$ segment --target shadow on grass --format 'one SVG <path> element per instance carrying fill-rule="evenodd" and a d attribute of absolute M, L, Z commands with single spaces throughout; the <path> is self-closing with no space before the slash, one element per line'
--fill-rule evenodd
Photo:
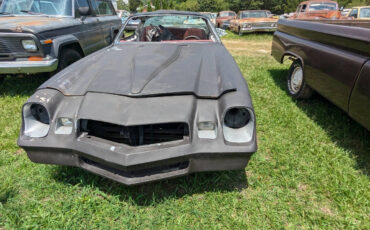
<path fill-rule="evenodd" d="M 0 84 L 0 96 L 31 96 L 39 86 L 49 78 L 49 76 L 45 75 L 30 75 L 28 76 L 19 77 L 17 76 L 9 76 L 5 78 L 3 83 Z"/>
<path fill-rule="evenodd" d="M 209 192 L 223 192 L 240 191 L 248 186 L 245 170 L 205 173 L 197 173 L 182 177 L 135 186 L 130 187 L 96 175 L 85 171 L 79 168 L 62 166 L 56 166 L 53 175 L 56 180 L 66 184 L 74 185 L 91 186 L 97 188 L 101 191 L 112 196 L 118 196 L 121 201 L 132 202 L 137 205 L 144 206 L 154 205 L 165 201 L 169 199 L 177 199 L 186 196 L 191 196 L 194 194 Z"/>
<path fill-rule="evenodd" d="M 349 117 L 346 113 L 324 98 L 317 93 L 311 100 L 298 100 L 292 99 L 301 110 L 307 114 L 307 116 L 322 128 L 336 145 L 349 151 L 356 160 L 358 169 L 359 169 L 365 174 L 369 176 L 370 170 L 369 159 L 370 161 L 370 132 Z M 286 89 L 286 77 L 288 73 L 288 70 L 272 69 L 269 72 L 276 84 L 278 86 L 289 95 Z"/>

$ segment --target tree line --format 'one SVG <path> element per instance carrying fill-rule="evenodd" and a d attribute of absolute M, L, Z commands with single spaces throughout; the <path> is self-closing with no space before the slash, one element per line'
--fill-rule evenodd
<path fill-rule="evenodd" d="M 119 1 L 119 8 L 128 10 L 132 12 L 136 12 L 138 8 L 147 7 L 148 12 L 149 11 L 161 9 L 171 9 L 191 11 L 206 12 L 218 12 L 224 10 L 231 10 L 237 12 L 241 10 L 245 10 L 249 9 L 253 10 L 258 9 L 262 9 L 269 10 L 274 13 L 277 14 L 287 13 L 295 11 L 299 3 L 304 0 L 130 0 L 127 6 L 123 2 Z M 339 5 L 345 7 L 349 7 L 357 5 L 370 5 L 370 0 L 338 0 Z"/>

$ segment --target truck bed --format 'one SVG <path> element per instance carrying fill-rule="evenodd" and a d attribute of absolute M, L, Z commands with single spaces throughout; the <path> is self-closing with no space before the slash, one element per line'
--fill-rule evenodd
<path fill-rule="evenodd" d="M 293 35 L 296 37 L 337 47 L 342 49 L 347 50 L 370 57 L 370 21 L 338 20 L 291 20 L 281 19 L 278 23 L 278 31 L 284 33 Z"/>

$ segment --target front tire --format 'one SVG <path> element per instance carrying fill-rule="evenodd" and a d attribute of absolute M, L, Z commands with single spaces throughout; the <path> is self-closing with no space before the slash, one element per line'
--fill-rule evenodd
<path fill-rule="evenodd" d="M 239 36 L 242 36 L 243 34 L 240 27 L 239 26 L 238 32 Z"/>
<path fill-rule="evenodd" d="M 309 87 L 305 81 L 303 68 L 302 64 L 300 60 L 295 60 L 291 65 L 287 79 L 287 84 L 288 92 L 293 98 L 300 99 L 308 99 L 312 96 L 314 92 L 312 88 L 310 86 Z"/>
<path fill-rule="evenodd" d="M 0 75 L 0 85 L 3 84 L 3 83 L 5 79 L 6 75 Z"/>
<path fill-rule="evenodd" d="M 63 69 L 77 61 L 82 58 L 82 55 L 77 51 L 73 49 L 67 48 L 62 50 L 60 55 L 58 68 L 57 70 L 58 72 Z"/>

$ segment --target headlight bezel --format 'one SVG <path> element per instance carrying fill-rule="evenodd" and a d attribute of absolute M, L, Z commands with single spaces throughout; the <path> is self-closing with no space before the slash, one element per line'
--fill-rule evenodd
<path fill-rule="evenodd" d="M 222 118 L 222 131 L 223 137 L 226 143 L 235 144 L 247 144 L 254 140 L 255 132 L 255 116 L 253 110 L 247 107 L 239 106 L 235 106 L 237 107 L 231 107 L 225 110 L 225 112 Z M 225 119 L 228 113 L 228 112 L 233 109 L 245 109 L 249 114 L 249 119 L 247 123 L 243 126 L 239 128 L 234 128 L 228 127 L 225 123 Z"/>
<path fill-rule="evenodd" d="M 21 43 L 24 50 L 28 52 L 37 52 L 39 50 L 35 40 L 33 39 L 24 39 L 20 41 L 22 42 Z M 26 47 L 28 46 L 29 48 Z"/>
<path fill-rule="evenodd" d="M 46 137 L 49 133 L 51 120 L 50 119 L 50 114 L 46 107 L 39 103 L 30 102 L 32 103 L 27 103 L 23 106 L 22 110 L 23 128 L 23 135 L 24 135 L 31 138 L 42 138 Z M 47 123 L 40 120 L 40 116 L 38 119 L 33 113 L 32 115 L 32 106 L 37 106 L 40 108 L 44 109 L 47 114 L 48 118 L 48 122 Z"/>

